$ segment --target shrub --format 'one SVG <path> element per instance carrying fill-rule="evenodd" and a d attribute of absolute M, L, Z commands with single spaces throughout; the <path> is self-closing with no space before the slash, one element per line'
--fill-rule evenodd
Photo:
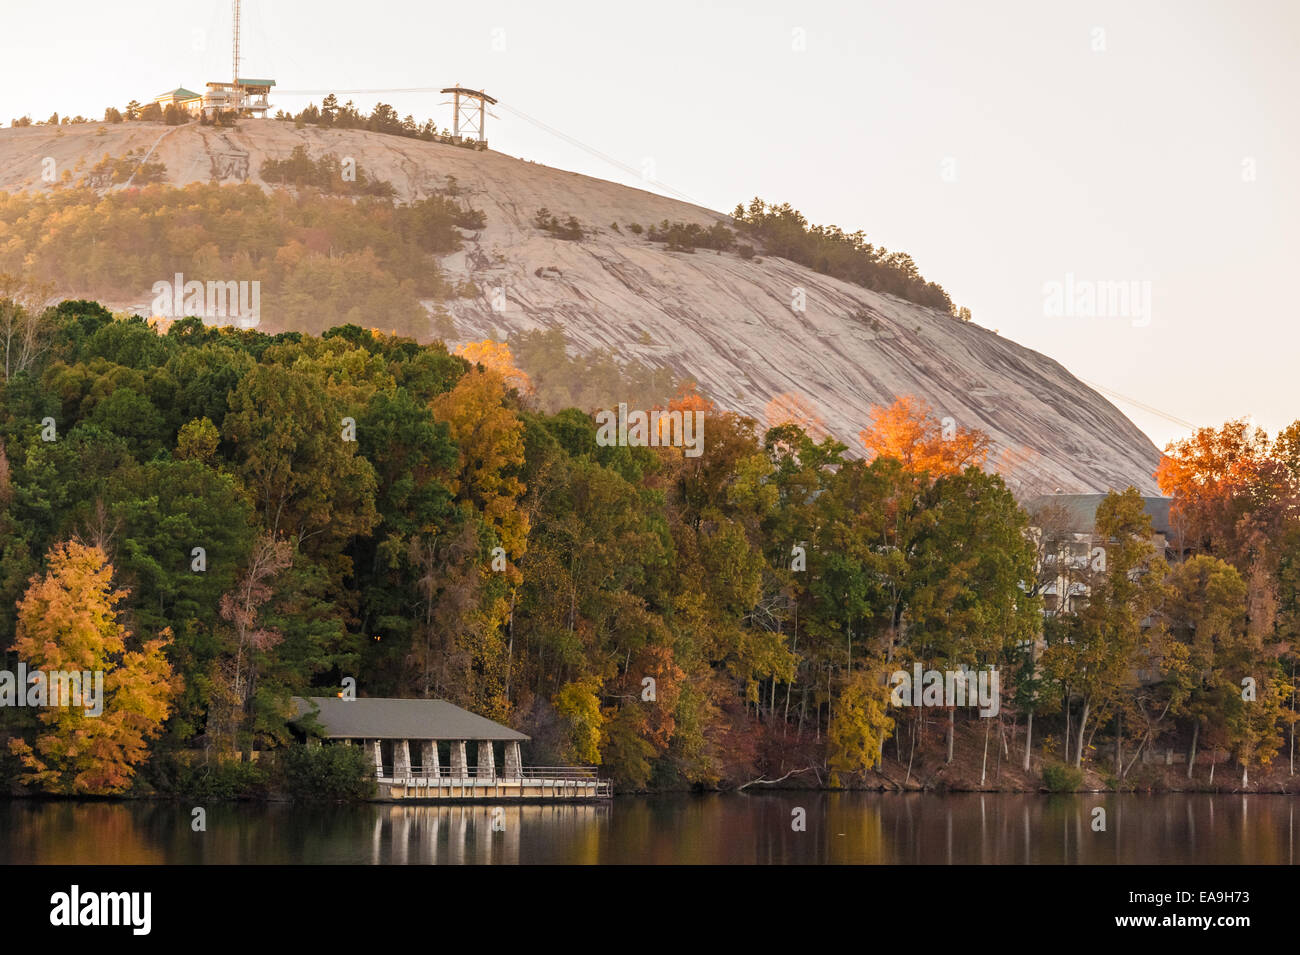
<path fill-rule="evenodd" d="M 658 226 L 651 226 L 648 233 L 649 240 L 665 243 L 669 251 L 679 251 L 692 252 L 697 248 L 702 248 L 723 251 L 731 249 L 734 244 L 734 233 L 721 223 L 716 223 L 709 228 L 705 228 L 696 223 L 671 222 L 665 220 Z"/>
<path fill-rule="evenodd" d="M 1051 792 L 1076 792 L 1083 783 L 1083 771 L 1058 762 L 1044 764 L 1042 771 L 1042 780 L 1045 787 Z"/>
<path fill-rule="evenodd" d="M 364 748 L 357 746 L 331 745 L 294 745 L 282 751 L 281 762 L 286 793 L 297 799 L 316 801 L 354 801 L 372 797 L 376 791 L 374 768 Z"/>
<path fill-rule="evenodd" d="M 571 215 L 563 223 L 545 207 L 541 207 L 536 213 L 533 220 L 536 227 L 560 238 L 570 240 L 581 239 L 583 234 L 581 226 L 577 219 Z"/>
<path fill-rule="evenodd" d="M 312 186 L 327 194 L 346 195 L 365 195 L 391 199 L 397 192 L 390 182 L 369 177 L 359 165 L 350 170 L 350 177 L 346 177 L 342 161 L 332 153 L 316 159 L 311 158 L 303 145 L 294 147 L 289 157 L 283 159 L 267 158 L 258 171 L 267 183 L 297 187 Z"/>
<path fill-rule="evenodd" d="M 191 763 L 172 755 L 152 761 L 148 774 L 149 780 L 158 791 L 173 796 L 209 800 L 233 800 L 265 797 L 270 789 L 271 773 L 257 762 L 215 759 Z"/>

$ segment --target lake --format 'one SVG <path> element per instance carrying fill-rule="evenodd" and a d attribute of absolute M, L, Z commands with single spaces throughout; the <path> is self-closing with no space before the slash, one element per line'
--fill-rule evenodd
<path fill-rule="evenodd" d="M 316 808 L 278 804 L 213 804 L 206 807 L 206 832 L 191 830 L 191 804 L 12 800 L 0 802 L 0 862 L 8 864 L 463 864 L 694 864 L 698 863 L 987 864 L 1047 863 L 1140 864 L 1294 864 L 1296 829 L 1295 797 L 1276 795 L 1144 795 L 920 794 L 764 792 L 760 793 L 618 797 L 598 804 L 414 805 L 369 804 Z M 1095 808 L 1105 809 L 1104 831 L 1094 831 Z M 805 830 L 792 828 L 802 817 Z"/>

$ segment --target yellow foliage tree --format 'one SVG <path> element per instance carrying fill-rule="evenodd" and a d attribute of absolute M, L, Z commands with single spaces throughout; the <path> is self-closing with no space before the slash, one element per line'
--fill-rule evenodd
<path fill-rule="evenodd" d="M 84 706 L 47 706 L 40 711 L 34 745 L 22 739 L 10 740 L 10 749 L 25 765 L 24 781 L 53 794 L 116 794 L 126 790 L 138 765 L 148 757 L 148 741 L 159 735 L 181 685 L 163 651 L 171 641 L 170 629 L 136 649 L 128 649 L 130 634 L 118 620 L 115 606 L 126 594 L 112 589 L 113 569 L 102 549 L 73 541 L 54 547 L 48 555 L 49 571 L 42 577 L 34 577 L 19 607 L 16 639 L 12 649 L 30 669 L 103 674 L 102 713 L 92 716 Z"/>
<path fill-rule="evenodd" d="M 435 418 L 447 423 L 460 452 L 456 475 L 448 475 L 448 486 L 459 499 L 472 501 L 497 533 L 510 558 L 515 561 L 524 552 L 528 530 L 527 517 L 518 503 L 525 486 L 513 473 L 524 463 L 523 423 L 507 403 L 502 375 L 492 370 L 474 368 L 467 372 L 450 391 L 438 396 L 431 405 Z"/>
<path fill-rule="evenodd" d="M 568 728 L 564 759 L 597 766 L 600 762 L 601 729 L 605 718 L 601 711 L 596 692 L 599 686 L 599 680 L 593 677 L 565 684 L 551 700 L 558 714 Z"/>
<path fill-rule="evenodd" d="M 894 728 L 894 721 L 886 712 L 889 690 L 888 684 L 880 680 L 880 670 L 864 668 L 856 672 L 841 693 L 828 728 L 828 746 L 832 785 L 839 786 L 841 774 L 856 774 L 866 772 L 880 761 L 881 747 Z"/>
<path fill-rule="evenodd" d="M 515 389 L 522 395 L 533 394 L 534 387 L 529 376 L 516 365 L 508 344 L 489 339 L 479 342 L 466 343 L 453 352 L 474 364 L 478 364 L 500 375 L 507 388 Z"/>

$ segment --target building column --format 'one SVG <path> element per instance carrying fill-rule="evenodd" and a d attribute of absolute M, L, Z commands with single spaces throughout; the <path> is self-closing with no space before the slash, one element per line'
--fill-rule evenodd
<path fill-rule="evenodd" d="M 381 741 L 376 739 L 370 741 L 373 757 L 378 777 L 383 777 L 383 769 Z"/>
<path fill-rule="evenodd" d="M 522 777 L 522 766 L 520 744 L 516 740 L 505 743 L 504 766 L 504 777 L 511 779 L 518 779 Z"/>
<path fill-rule="evenodd" d="M 394 741 L 394 777 L 401 779 L 409 778 L 411 769 L 410 760 L 409 740 L 404 739 Z"/>
<path fill-rule="evenodd" d="M 436 741 L 426 740 L 421 742 L 421 767 L 425 776 L 436 780 L 439 773 L 439 756 Z"/>
<path fill-rule="evenodd" d="M 463 778 L 468 775 L 467 770 L 466 741 L 461 740 L 450 742 L 450 770 L 453 777 Z"/>
<path fill-rule="evenodd" d="M 477 778 L 492 780 L 496 777 L 492 742 L 480 740 L 477 744 Z"/>

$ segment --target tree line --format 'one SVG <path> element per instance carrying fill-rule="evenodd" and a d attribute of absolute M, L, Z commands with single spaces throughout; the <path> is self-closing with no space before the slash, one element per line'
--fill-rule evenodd
<path fill-rule="evenodd" d="M 730 786 L 798 771 L 823 784 L 877 784 L 886 753 L 901 769 L 926 750 L 953 761 L 968 725 L 1047 764 L 1107 768 L 1113 743 L 1119 779 L 1138 752 L 1194 734 L 1196 748 L 1232 757 L 1245 773 L 1274 759 L 1292 719 L 1299 424 L 1277 439 L 1211 430 L 1172 451 L 1160 473 L 1189 535 L 1172 566 L 1157 548 L 1137 491 L 1109 494 L 1093 529 L 1107 556 L 1107 574 L 1062 559 L 1071 538 L 1019 504 L 1000 477 L 983 469 L 989 441 L 977 431 L 945 429 L 930 408 L 910 398 L 876 410 L 860 436 L 865 456 L 790 421 L 760 424 L 716 407 L 687 385 L 666 406 L 706 413 L 704 454 L 686 458 L 678 447 L 599 446 L 590 409 L 543 410 L 506 345 L 487 342 L 461 351 L 346 324 L 318 336 L 211 328 L 190 317 L 161 331 L 83 300 L 30 309 L 11 297 L 0 299 L 0 637 L 9 668 L 93 659 L 108 669 L 110 723 L 89 727 L 74 714 L 7 710 L 7 775 L 51 791 L 117 792 L 182 750 L 216 759 L 288 747 L 289 696 L 336 693 L 350 676 L 363 696 L 441 697 L 530 734 L 527 762 L 599 764 L 620 788 Z M 892 702 L 889 674 L 913 666 L 999 668 L 1003 705 L 993 720 L 942 706 L 939 712 Z M 1087 597 L 1043 617 L 1043 594 L 1067 567 L 1087 586 Z M 92 750 L 70 744 L 89 733 L 103 743 Z"/>

